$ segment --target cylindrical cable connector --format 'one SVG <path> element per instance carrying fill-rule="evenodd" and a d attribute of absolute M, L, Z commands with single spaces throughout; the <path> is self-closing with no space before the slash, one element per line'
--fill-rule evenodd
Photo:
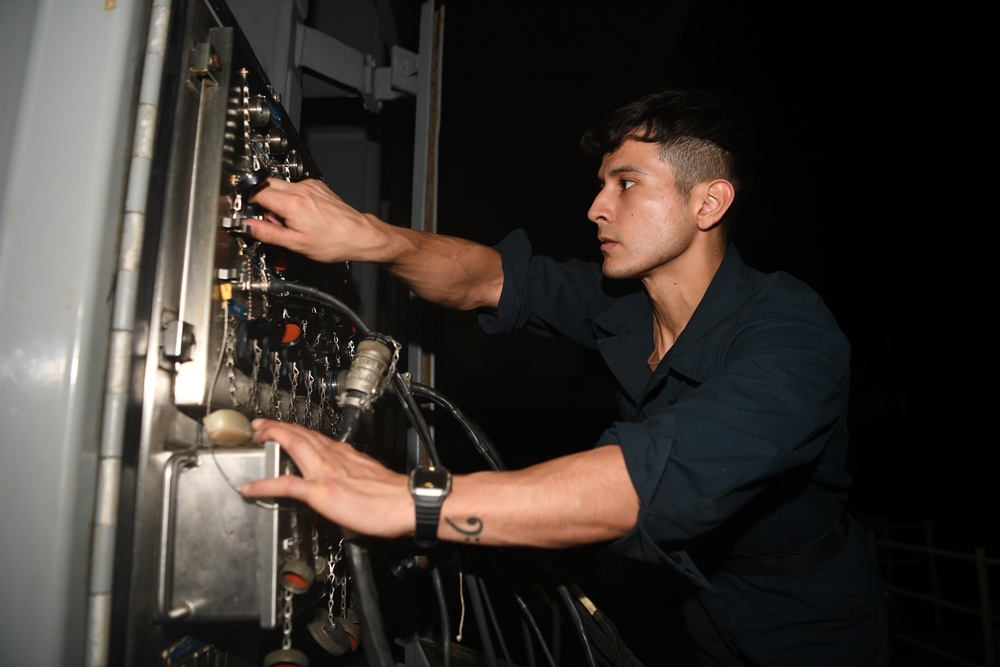
<path fill-rule="evenodd" d="M 374 401 L 382 394 L 388 384 L 388 376 L 392 364 L 395 348 L 391 338 L 377 333 L 369 333 L 359 341 L 349 370 L 339 378 L 336 394 L 336 404 L 341 409 L 353 407 L 365 411 L 371 411 Z"/>

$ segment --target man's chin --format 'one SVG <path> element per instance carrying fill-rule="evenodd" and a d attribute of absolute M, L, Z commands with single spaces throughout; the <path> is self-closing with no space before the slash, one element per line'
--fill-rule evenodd
<path fill-rule="evenodd" d="M 605 259 L 602 265 L 602 273 L 606 278 L 619 280 L 622 279 L 628 279 L 634 277 L 625 269 L 619 266 L 616 266 Z"/>

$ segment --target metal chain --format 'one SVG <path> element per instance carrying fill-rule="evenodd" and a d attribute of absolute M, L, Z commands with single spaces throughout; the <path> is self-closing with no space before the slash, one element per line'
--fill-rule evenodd
<path fill-rule="evenodd" d="M 301 536 L 299 531 L 298 518 L 298 513 L 296 509 L 292 507 L 290 518 L 290 542 L 289 540 L 287 551 L 291 560 L 300 560 L 300 544 Z M 285 474 L 289 475 L 293 474 L 292 466 L 290 462 L 286 462 L 285 469 Z"/>
<path fill-rule="evenodd" d="M 316 568 L 319 561 L 319 532 L 317 526 L 317 518 L 315 514 L 311 514 L 311 528 L 310 532 L 311 544 L 311 552 L 313 567 Z"/>
<path fill-rule="evenodd" d="M 306 388 L 305 405 L 305 413 L 303 423 L 308 427 L 312 427 L 312 401 L 315 381 L 311 367 L 306 371 L 305 384 Z"/>
<path fill-rule="evenodd" d="M 348 576 L 345 572 L 339 579 L 340 595 L 340 615 L 342 618 L 346 618 L 346 614 L 348 593 Z"/>
<path fill-rule="evenodd" d="M 272 354 L 272 377 L 270 411 L 273 419 L 280 421 L 282 420 L 279 391 L 279 379 L 281 366 L 282 366 L 278 351 Z"/>
<path fill-rule="evenodd" d="M 268 286 L 270 282 L 270 274 L 267 265 L 267 257 L 265 252 L 260 250 L 258 246 L 255 252 L 255 255 L 260 265 L 255 268 L 258 275 L 258 280 L 264 285 L 264 289 L 260 291 L 262 310 L 266 314 L 270 309 L 268 294 Z"/>
<path fill-rule="evenodd" d="M 333 345 L 333 357 L 339 361 L 340 355 L 339 341 L 339 337 L 333 332 L 331 332 L 331 337 Z M 323 317 L 325 313 L 321 309 L 320 314 L 319 312 L 320 317 Z M 320 342 L 317 336 L 317 347 Z"/>
<path fill-rule="evenodd" d="M 291 649 L 292 645 L 292 599 L 293 595 L 291 591 L 286 589 L 283 594 L 283 609 L 282 613 L 283 619 L 282 629 L 283 633 L 282 644 L 282 649 L 287 651 Z"/>
<path fill-rule="evenodd" d="M 319 390 L 320 394 L 318 414 L 314 428 L 319 429 L 325 416 L 329 414 L 332 415 L 332 407 L 330 404 L 330 398 L 328 392 L 328 382 L 331 375 L 330 360 L 329 355 L 324 358 L 324 374 L 322 382 L 321 380 Z"/>
<path fill-rule="evenodd" d="M 341 538 L 336 554 L 334 554 L 332 544 L 329 545 L 328 568 L 329 572 L 327 577 L 328 593 L 328 619 L 331 625 L 335 626 L 334 603 L 337 581 L 335 569 L 342 557 L 343 545 L 343 538 Z"/>
<path fill-rule="evenodd" d="M 250 158 L 252 155 L 250 143 L 250 135 L 251 131 L 250 118 L 250 90 L 247 78 L 248 71 L 244 68 L 240 72 L 243 79 L 242 93 L 243 111 L 244 147 L 246 157 Z"/>
<path fill-rule="evenodd" d="M 259 383 L 259 373 L 262 361 L 262 350 L 256 338 L 253 342 L 253 352 L 254 356 L 252 364 L 251 375 L 251 394 L 250 401 L 253 405 L 254 415 L 261 415 Z"/>
<path fill-rule="evenodd" d="M 252 141 L 250 122 L 250 92 L 246 77 L 247 72 L 245 68 L 241 72 L 244 81 L 243 90 L 243 99 L 244 111 L 243 115 L 244 125 L 244 147 L 246 156 L 251 159 L 251 163 L 252 171 L 257 172 L 260 168 L 260 163 L 256 154 L 251 145 Z"/>
<path fill-rule="evenodd" d="M 387 370 L 380 381 L 376 391 L 376 395 L 381 395 L 388 387 L 392 379 L 395 375 L 398 362 L 400 356 L 401 344 L 390 337 L 389 339 L 393 347 L 393 354 Z"/>
<path fill-rule="evenodd" d="M 292 617 L 292 590 L 285 588 L 283 595 L 284 606 L 283 611 L 283 630 L 282 649 L 287 650 L 291 649 Z M 289 521 L 291 537 L 285 543 L 285 552 L 291 560 L 298 560 L 300 555 L 299 548 L 298 512 L 292 507 Z M 284 474 L 293 474 L 291 461 L 285 461 Z"/>
<path fill-rule="evenodd" d="M 224 344 L 225 348 L 225 364 L 227 372 L 227 378 L 230 398 L 233 406 L 238 408 L 239 404 L 237 394 L 237 390 L 235 368 L 235 337 L 237 325 L 236 318 L 230 313 L 228 307 L 224 311 L 224 316 L 230 324 L 227 328 Z"/>
<path fill-rule="evenodd" d="M 298 423 L 296 403 L 297 395 L 297 387 L 299 375 L 299 370 L 296 362 L 292 361 L 290 364 L 290 373 L 289 373 L 291 385 L 289 400 L 289 405 L 287 414 L 288 420 L 293 423 Z"/>

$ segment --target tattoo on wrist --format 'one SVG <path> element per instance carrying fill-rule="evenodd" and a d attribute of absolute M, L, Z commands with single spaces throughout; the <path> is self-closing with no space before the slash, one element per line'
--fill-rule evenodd
<path fill-rule="evenodd" d="M 462 528 L 450 519 L 445 518 L 445 522 L 455 531 L 465 536 L 465 542 L 478 542 L 481 533 L 483 529 L 483 523 L 479 518 L 473 517 L 469 517 L 466 522 L 470 528 Z"/>

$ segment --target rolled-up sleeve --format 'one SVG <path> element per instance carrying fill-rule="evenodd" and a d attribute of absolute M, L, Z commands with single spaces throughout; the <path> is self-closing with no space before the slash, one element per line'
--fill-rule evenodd
<path fill-rule="evenodd" d="M 523 328 L 543 336 L 565 336 L 591 349 L 596 348 L 593 320 L 595 315 L 604 311 L 614 299 L 598 264 L 577 259 L 558 261 L 550 257 L 532 255 L 532 247 L 524 230 L 514 230 L 495 246 L 501 257 L 504 276 L 503 287 L 496 312 L 483 311 L 477 314 L 480 327 L 487 334 L 500 334 Z"/>
<path fill-rule="evenodd" d="M 509 332 L 522 327 L 526 324 L 529 314 L 529 306 L 528 291 L 530 287 L 529 270 L 532 248 L 526 233 L 520 228 L 510 233 L 494 247 L 500 254 L 502 262 L 504 281 L 497 312 L 483 311 L 477 314 L 479 325 L 485 333 L 493 335 Z"/>

